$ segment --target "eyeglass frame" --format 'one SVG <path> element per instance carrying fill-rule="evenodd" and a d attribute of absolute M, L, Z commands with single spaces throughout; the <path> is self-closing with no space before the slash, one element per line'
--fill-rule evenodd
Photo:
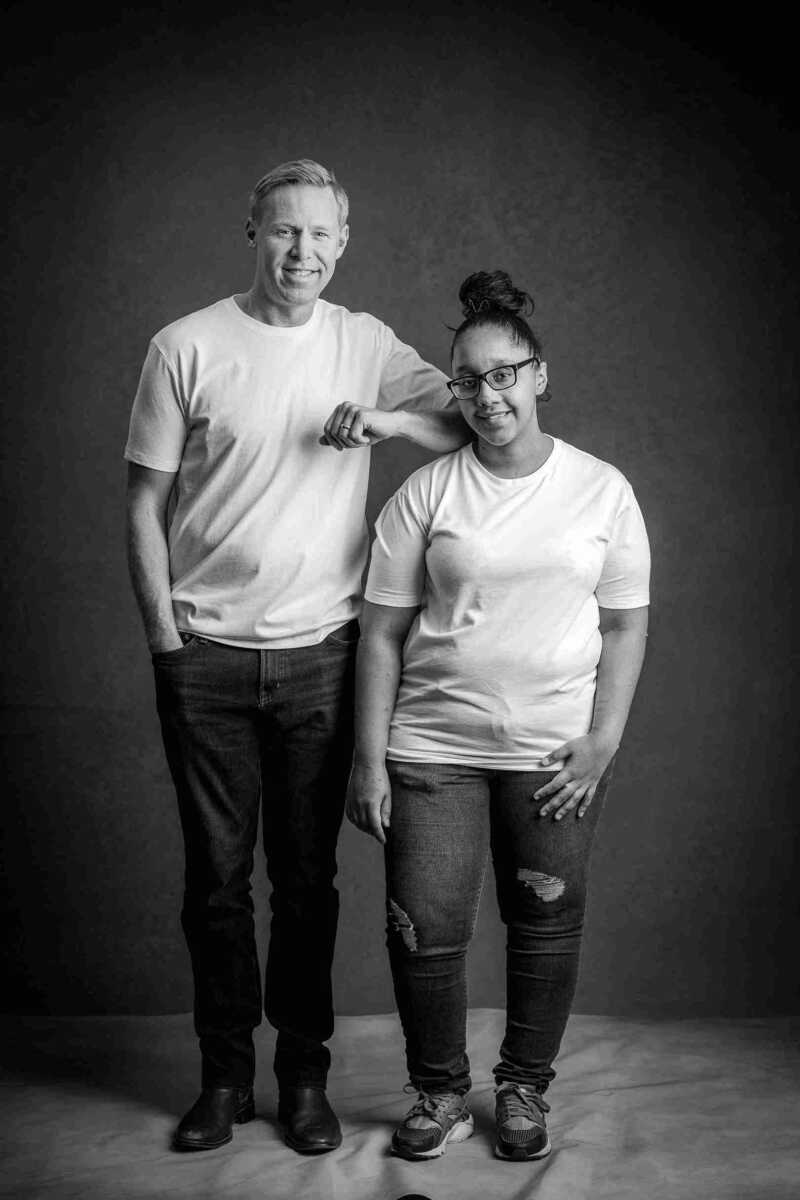
<path fill-rule="evenodd" d="M 504 391 L 516 385 L 517 381 L 519 368 L 532 362 L 541 365 L 541 359 L 536 355 L 516 363 L 500 364 L 483 373 L 469 373 L 446 381 L 446 385 L 456 400 L 461 399 L 469 400 L 473 399 L 479 394 L 481 381 L 485 380 L 490 388 L 494 391 Z M 453 386 L 465 379 L 475 379 L 478 385 L 473 396 L 457 397 Z M 512 381 L 500 387 L 494 385 L 488 376 L 499 370 L 507 369 L 513 367 L 514 375 Z"/>

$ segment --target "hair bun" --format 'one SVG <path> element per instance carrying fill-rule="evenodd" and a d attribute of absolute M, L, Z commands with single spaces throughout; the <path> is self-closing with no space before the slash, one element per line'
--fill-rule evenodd
<path fill-rule="evenodd" d="M 491 310 L 515 313 L 532 313 L 534 308 L 534 300 L 526 291 L 516 288 L 507 272 L 498 270 L 491 272 L 481 271 L 474 273 L 464 280 L 458 292 L 464 317 L 469 318 Z"/>

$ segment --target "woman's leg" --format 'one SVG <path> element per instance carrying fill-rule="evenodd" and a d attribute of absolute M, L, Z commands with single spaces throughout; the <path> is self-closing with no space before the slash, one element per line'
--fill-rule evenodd
<path fill-rule="evenodd" d="M 456 765 L 388 763 L 392 787 L 392 813 L 386 848 L 387 910 L 387 942 L 398 1008 L 406 1039 L 407 1066 L 412 1084 L 425 1093 L 466 1093 L 471 1085 L 466 1047 L 466 949 L 473 932 L 488 855 L 488 786 L 485 771 Z"/>
<path fill-rule="evenodd" d="M 507 954 L 507 1014 L 506 1033 L 494 1073 L 498 1083 L 508 1081 L 529 1086 L 541 1095 L 554 1077 L 553 1065 L 569 1015 L 577 980 L 584 915 L 589 861 L 595 830 L 611 774 L 609 767 L 585 816 L 578 820 L 573 812 L 560 821 L 537 815 L 542 803 L 533 799 L 534 793 L 553 773 L 496 772 L 491 779 L 491 837 L 500 912 L 508 931 Z"/>

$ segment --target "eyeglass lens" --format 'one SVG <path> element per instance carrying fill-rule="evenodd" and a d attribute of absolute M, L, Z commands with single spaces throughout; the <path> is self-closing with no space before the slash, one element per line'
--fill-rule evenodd
<path fill-rule="evenodd" d="M 511 386 L 516 382 L 516 366 L 510 365 L 496 368 L 486 373 L 484 377 L 468 376 L 453 382 L 453 390 L 459 398 L 466 399 L 474 396 L 479 392 L 481 378 L 486 378 L 489 385 L 493 390 L 502 390 Z"/>

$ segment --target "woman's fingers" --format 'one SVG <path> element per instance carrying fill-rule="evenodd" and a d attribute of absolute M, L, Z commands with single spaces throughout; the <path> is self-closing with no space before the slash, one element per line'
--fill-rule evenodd
<path fill-rule="evenodd" d="M 597 788 L 597 783 L 593 783 L 587 790 L 583 800 L 581 803 L 577 813 L 578 818 L 582 818 L 593 801 Z"/>
<path fill-rule="evenodd" d="M 550 813 L 557 810 L 571 798 L 576 784 L 566 775 L 557 786 L 555 780 L 533 798 L 541 798 L 542 794 L 548 797 L 547 801 L 539 810 L 539 816 L 546 816 Z"/>
<path fill-rule="evenodd" d="M 349 820 L 356 828 L 363 829 L 363 818 L 360 806 L 354 802 L 348 801 L 346 808 L 346 815 Z"/>
<path fill-rule="evenodd" d="M 540 766 L 545 769 L 554 764 L 559 763 L 568 758 L 572 752 L 572 746 L 570 742 L 566 742 L 544 756 L 540 761 Z"/>
<path fill-rule="evenodd" d="M 534 794 L 534 799 L 540 800 L 545 799 L 558 793 L 564 785 L 571 781 L 571 774 L 568 768 L 566 767 L 555 774 L 551 780 L 540 788 Z"/>
<path fill-rule="evenodd" d="M 569 813 L 577 808 L 582 798 L 585 795 L 586 785 L 575 787 L 575 789 L 561 805 L 555 813 L 555 820 L 560 820 Z"/>
<path fill-rule="evenodd" d="M 564 761 L 564 766 L 546 784 L 534 793 L 534 799 L 546 801 L 539 810 L 539 817 L 554 813 L 557 820 L 577 808 L 577 816 L 582 818 L 593 800 L 600 777 L 608 761 L 589 734 L 565 743 L 541 759 L 542 768 L 556 761 Z"/>
<path fill-rule="evenodd" d="M 381 844 L 385 843 L 383 812 L 383 804 L 377 799 L 372 800 L 349 802 L 346 809 L 347 818 L 360 830 L 376 838 Z M 384 823 L 388 828 L 388 820 Z"/>
<path fill-rule="evenodd" d="M 373 837 L 383 845 L 386 840 L 384 829 L 388 828 L 391 811 L 391 792 L 385 770 L 379 771 L 372 771 L 354 766 L 350 776 L 345 808 L 347 817 L 357 828 Z"/>
<path fill-rule="evenodd" d="M 585 800 L 591 782 L 587 780 L 581 781 L 567 778 L 558 790 L 539 810 L 539 816 L 544 817 L 553 812 L 556 820 L 562 819 L 566 815 L 573 810 L 583 801 L 582 807 L 584 812 L 590 801 Z M 577 815 L 583 815 L 582 811 Z"/>

